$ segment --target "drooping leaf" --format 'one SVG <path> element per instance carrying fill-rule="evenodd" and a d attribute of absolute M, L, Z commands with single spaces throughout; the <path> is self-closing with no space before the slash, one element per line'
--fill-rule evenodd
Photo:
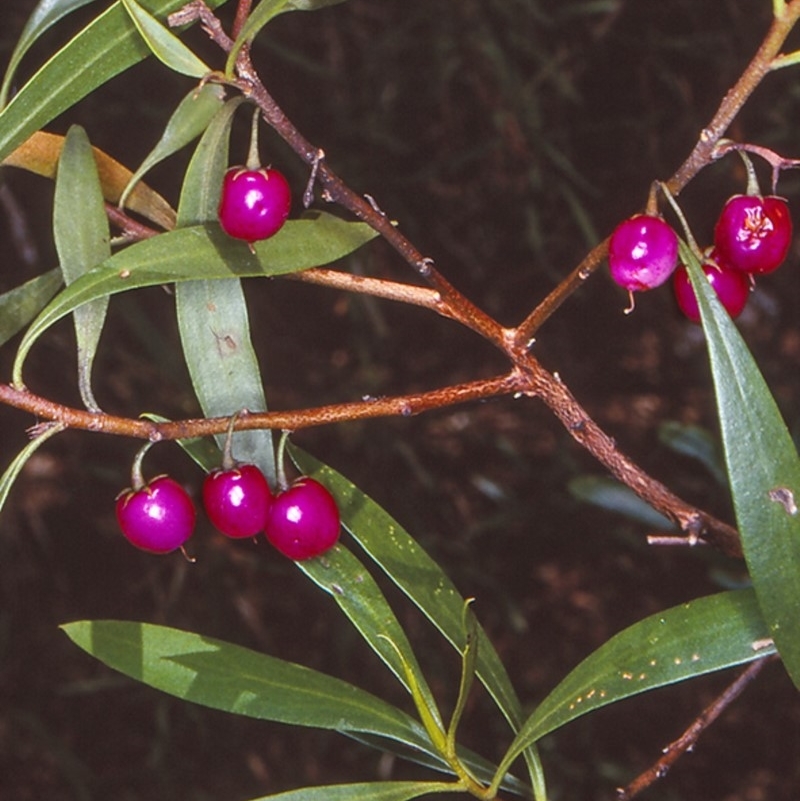
<path fill-rule="evenodd" d="M 189 281 L 176 285 L 176 311 L 184 356 L 199 403 L 205 416 L 226 416 L 245 409 L 252 412 L 267 411 L 267 405 L 260 368 L 250 335 L 248 310 L 240 279 L 233 278 L 223 281 Z M 178 225 L 185 226 L 216 219 L 223 175 L 228 164 L 228 141 L 233 114 L 243 100 L 237 97 L 222 106 L 208 126 L 198 145 L 185 175 L 178 212 Z M 241 462 L 256 464 L 274 486 L 276 478 L 274 451 L 271 430 L 254 430 L 234 433 L 232 443 L 234 457 Z M 223 447 L 224 435 L 217 438 L 219 446 Z"/>
<path fill-rule="evenodd" d="M 27 325 L 47 304 L 63 284 L 63 280 L 59 269 L 55 268 L 26 282 L 19 286 L 0 295 L 0 347 Z"/>
<path fill-rule="evenodd" d="M 22 168 L 44 177 L 54 179 L 64 140 L 64 136 L 37 131 L 3 160 L 2 165 Z M 139 182 L 128 195 L 125 206 L 166 229 L 175 227 L 175 212 L 164 198 L 144 183 Z M 99 149 L 92 147 L 104 197 L 110 203 L 116 204 L 120 202 L 123 190 L 130 181 L 132 175 L 131 171 Z"/>
<path fill-rule="evenodd" d="M 290 455 L 303 474 L 312 476 L 325 485 L 335 496 L 340 510 L 343 525 L 376 564 L 423 613 L 457 651 L 462 653 L 466 645 L 463 617 L 464 599 L 440 567 L 390 515 L 343 476 L 299 448 L 291 447 Z M 482 627 L 477 626 L 475 661 L 476 674 L 494 700 L 515 733 L 523 721 L 521 706 L 504 666 Z M 545 799 L 543 771 L 534 745 L 525 750 L 525 757 L 538 800 Z"/>
<path fill-rule="evenodd" d="M 0 89 L 0 108 L 5 107 L 14 76 L 21 60 L 38 38 L 69 13 L 70 13 L 96 0 L 40 0 L 28 19 L 18 39 L 9 61 Z"/>
<path fill-rule="evenodd" d="M 70 623 L 61 627 L 73 642 L 106 665 L 152 687 L 185 700 L 240 715 L 290 724 L 338 731 L 373 734 L 429 753 L 431 746 L 421 725 L 401 710 L 346 682 L 311 669 L 215 639 L 166 627 L 130 621 L 96 620 Z"/>
<path fill-rule="evenodd" d="M 328 263 L 347 255 L 375 236 L 375 232 L 364 223 L 349 223 L 320 211 L 299 220 L 288 221 L 276 236 L 256 246 L 256 253 L 252 255 L 245 244 L 233 240 L 222 232 L 219 226 L 210 224 L 179 229 L 137 243 L 118 253 L 77 280 L 54 299 L 37 318 L 26 333 L 20 345 L 14 367 L 14 382 L 22 386 L 22 367 L 28 352 L 37 339 L 53 324 L 83 304 L 103 296 L 142 287 L 188 280 L 280 275 Z"/>
<path fill-rule="evenodd" d="M 222 105 L 224 98 L 224 89 L 216 84 L 206 84 L 199 89 L 194 89 L 183 98 L 168 122 L 159 141 L 130 179 L 119 201 L 120 205 L 125 205 L 126 198 L 146 173 L 154 166 L 178 151 L 202 134 Z"/>
<path fill-rule="evenodd" d="M 150 50 L 160 61 L 174 71 L 200 80 L 212 70 L 197 56 L 174 34 L 135 0 L 122 0 L 123 6 Z"/>
<path fill-rule="evenodd" d="M 297 566 L 321 588 L 331 595 L 368 644 L 390 669 L 410 693 L 415 683 L 424 705 L 439 729 L 443 728 L 441 715 L 409 641 L 403 629 L 374 579 L 354 555 L 339 543 L 321 557 L 297 562 Z M 410 681 L 406 674 L 406 668 L 412 676 Z"/>
<path fill-rule="evenodd" d="M 56 434 L 65 429 L 64 424 L 50 424 L 37 436 L 33 439 L 20 451 L 0 478 L 0 511 L 2 511 L 11 489 L 13 485 L 26 463 L 39 447 Z"/>
<path fill-rule="evenodd" d="M 697 259 L 683 243 L 680 254 L 686 265 L 698 303 L 708 346 L 729 479 L 745 558 L 769 632 L 796 687 L 800 688 L 800 521 L 800 459 L 772 395 L 738 331 L 703 275 Z"/>
<path fill-rule="evenodd" d="M 68 131 L 61 154 L 55 186 L 53 231 L 63 279 L 68 286 L 98 264 L 109 258 L 111 254 L 109 227 L 105 212 L 104 200 L 89 139 L 82 127 L 72 126 Z M 83 404 L 91 411 L 100 411 L 91 389 L 91 371 L 106 316 L 108 297 L 101 297 L 76 309 L 74 315 L 78 357 L 78 383 Z"/>
<path fill-rule="evenodd" d="M 0 160 L 4 158 L 36 131 L 104 83 L 148 56 L 150 51 L 131 22 L 121 3 L 117 0 L 51 57 L 19 91 L 0 113 Z M 156 16 L 168 14 L 184 5 L 184 0 L 142 0 L 141 5 Z M 212 10 L 228 0 L 208 0 L 207 4 Z"/>
<path fill-rule="evenodd" d="M 384 782 L 332 785 L 304 788 L 259 798 L 251 801 L 406 801 L 430 794 L 456 791 L 460 789 L 451 782 Z"/>
<path fill-rule="evenodd" d="M 569 482 L 569 491 L 577 499 L 604 509 L 618 513 L 655 529 L 668 531 L 676 528 L 675 524 L 670 520 L 656 511 L 625 485 L 615 479 L 605 476 L 585 475 L 576 477 Z"/>
<path fill-rule="evenodd" d="M 602 707 L 647 691 L 755 660 L 775 652 L 753 590 L 740 590 L 704 597 L 647 617 L 614 636 L 580 663 L 542 702 L 524 724 L 501 764 L 501 768 L 508 769 L 524 748 L 579 717 Z"/>

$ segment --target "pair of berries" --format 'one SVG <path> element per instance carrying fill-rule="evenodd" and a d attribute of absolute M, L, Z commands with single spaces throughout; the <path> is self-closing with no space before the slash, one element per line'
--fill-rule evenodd
<path fill-rule="evenodd" d="M 792 240 L 792 225 L 787 202 L 775 196 L 739 195 L 728 200 L 715 226 L 714 245 L 703 265 L 704 273 L 730 315 L 734 318 L 743 310 L 752 284 L 752 276 L 766 274 L 776 269 L 785 259 Z M 679 307 L 689 319 L 698 322 L 700 317 L 696 299 L 684 266 L 678 267 L 678 240 L 676 234 L 661 218 L 645 215 L 637 215 L 620 224 L 612 234 L 609 246 L 609 262 L 612 278 L 631 293 L 658 287 L 673 276 L 673 288 Z"/>
<path fill-rule="evenodd" d="M 209 473 L 203 485 L 203 503 L 211 522 L 225 535 L 232 538 L 252 537 L 264 530 L 267 538 L 278 551 L 294 560 L 308 559 L 329 550 L 338 540 L 340 525 L 338 508 L 333 497 L 323 485 L 307 477 L 301 478 L 274 497 L 262 472 L 255 465 L 237 465 L 228 469 L 220 468 Z M 125 537 L 140 549 L 155 553 L 167 553 L 183 546 L 192 534 L 196 518 L 195 508 L 188 494 L 182 486 L 168 476 L 160 476 L 149 483 L 126 490 L 117 498 L 116 511 L 118 523 Z"/>

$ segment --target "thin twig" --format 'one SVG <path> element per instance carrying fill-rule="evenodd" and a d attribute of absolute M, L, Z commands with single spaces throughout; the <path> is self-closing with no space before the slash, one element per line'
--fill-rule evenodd
<path fill-rule="evenodd" d="M 693 722 L 678 739 L 671 743 L 663 750 L 663 754 L 649 769 L 645 771 L 624 788 L 618 790 L 617 801 L 629 801 L 646 789 L 659 779 L 664 777 L 682 755 L 692 750 L 700 736 L 744 690 L 759 674 L 768 661 L 774 661 L 777 657 L 772 655 L 754 662 L 745 669 L 732 684 L 727 687 Z"/>

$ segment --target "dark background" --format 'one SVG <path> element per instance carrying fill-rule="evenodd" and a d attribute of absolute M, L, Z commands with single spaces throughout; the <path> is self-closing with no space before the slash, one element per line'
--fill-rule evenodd
<path fill-rule="evenodd" d="M 454 284 L 507 325 L 514 325 L 621 219 L 643 206 L 651 180 L 672 174 L 756 49 L 769 23 L 771 3 L 698 0 L 580 2 L 551 0 L 352 0 L 316 13 L 284 14 L 262 34 L 253 54 L 265 82 L 292 119 L 356 191 L 370 193 Z M 218 636 L 349 679 L 407 707 L 407 701 L 326 598 L 264 544 L 229 543 L 201 521 L 191 545 L 198 563 L 136 552 L 117 533 L 112 500 L 126 484 L 136 442 L 71 431 L 53 440 L 29 462 L 0 518 L 0 799 L 247 799 L 309 784 L 423 775 L 340 737 L 235 717 L 178 702 L 117 676 L 73 647 L 56 626 L 74 618 L 119 617 L 157 622 Z M 602 471 L 536 401 L 501 399 L 408 419 L 353 423 L 302 433 L 295 440 L 343 472 L 388 509 L 435 556 L 474 605 L 527 704 L 534 705 L 581 659 L 618 630 L 657 610 L 743 581 L 743 567 L 702 551 L 649 549 L 642 525 L 578 503 L 568 492 L 571 478 Z M 702 334 L 678 316 L 668 287 L 639 297 L 635 314 L 622 315 L 627 299 L 602 270 L 542 328 L 535 351 L 629 454 L 686 498 L 730 519 L 728 495 L 700 465 L 668 450 L 658 439 L 658 425 L 670 420 L 716 428 Z M 248 283 L 252 323 L 272 409 L 429 388 L 501 372 L 505 361 L 476 337 L 428 313 L 282 281 Z M 781 666 L 772 665 L 647 798 L 716 801 L 793 801 L 800 786 L 800 703 Z M 541 744 L 553 799 L 605 799 L 653 761 L 729 680 L 730 672 L 636 698 L 575 722 Z M 133 416 L 147 410 L 178 418 L 198 411 L 180 357 L 169 294 L 153 288 L 114 299 L 95 370 L 95 391 L 104 410 Z M 133 168 L 140 163 L 190 84 L 148 61 L 115 80 L 48 128 L 60 132 L 80 121 L 96 145 Z M 739 323 L 794 433 L 800 432 L 800 284 L 796 246 L 782 269 L 760 283 Z M 24 229 L 0 214 L 0 291 L 55 265 L 50 226 L 52 184 L 16 171 L 6 171 L 5 180 L 37 251 L 27 262 L 11 234 Z M 732 135 L 798 156 L 798 72 L 790 69 L 770 76 L 736 122 Z M 37 345 L 29 360 L 28 385 L 43 394 L 77 406 L 73 335 L 68 320 Z M 699 241 L 707 244 L 724 198 L 744 188 L 742 166 L 733 156 L 703 172 L 681 199 Z M 452 703 L 458 662 L 420 617 L 389 591 L 445 710 Z M 509 733 L 478 689 L 463 726 L 466 743 L 496 759 L 509 743 Z M 407 268 L 378 242 L 349 260 L 346 269 L 406 280 Z M 31 52 L 20 73 L 25 78 L 96 11 L 92 5 L 64 21 Z M 152 469 L 169 471 L 196 492 L 203 476 L 176 449 L 164 445 L 148 457 Z M 4 0 L 0 13 L 0 54 L 7 56 L 34 3 Z M 261 153 L 303 190 L 306 169 L 266 130 Z M 31 417 L 5 409 L 0 444 L 4 466 L 24 443 Z M 157 167 L 148 179 L 175 204 L 188 151 Z M 187 36 L 211 64 L 223 63 L 198 30 Z M 232 160 L 245 159 L 247 122 L 241 115 Z M 797 206 L 798 178 L 786 173 L 779 190 Z M 8 381 L 13 346 L 0 357 Z"/>

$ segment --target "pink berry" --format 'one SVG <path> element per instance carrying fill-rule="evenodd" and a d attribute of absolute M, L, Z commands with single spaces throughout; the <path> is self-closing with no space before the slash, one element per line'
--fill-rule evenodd
<path fill-rule="evenodd" d="M 678 239 L 671 227 L 660 218 L 643 214 L 632 217 L 618 225 L 612 234 L 609 244 L 608 260 L 612 278 L 618 284 L 631 292 L 649 290 L 663 284 L 673 272 L 677 264 L 678 250 Z"/>
<path fill-rule="evenodd" d="M 128 489 L 118 496 L 116 504 L 116 516 L 123 534 L 135 547 L 154 553 L 166 553 L 181 547 L 193 532 L 196 514 L 192 501 L 181 485 L 167 476 L 159 476 L 140 490 Z"/>
<path fill-rule="evenodd" d="M 268 511 L 265 532 L 268 540 L 284 555 L 294 560 L 303 560 L 322 554 L 334 546 L 338 540 L 340 528 L 340 518 L 337 505 L 332 495 L 321 483 L 303 476 L 286 490 L 276 495 Z"/>
<path fill-rule="evenodd" d="M 773 271 L 784 261 L 792 240 L 792 224 L 788 206 L 785 200 L 776 196 L 737 195 L 728 200 L 716 224 L 714 235 L 715 246 L 722 259 L 733 269 L 754 274 L 764 274 Z"/>
<path fill-rule="evenodd" d="M 216 528 L 228 537 L 235 538 L 251 537 L 263 531 L 272 496 L 269 486 L 261 470 L 253 464 L 243 464 L 228 470 L 218 469 L 209 473 L 204 481 L 202 493 L 204 507 L 209 518 Z"/>
<path fill-rule="evenodd" d="M 713 252 L 710 256 L 711 263 L 704 263 L 702 267 L 707 279 L 730 316 L 735 319 L 745 307 L 751 287 L 750 280 L 745 273 L 731 269 Z M 679 308 L 689 320 L 699 324 L 701 318 L 698 303 L 685 266 L 681 265 L 675 272 L 673 280 L 673 289 Z"/>
<path fill-rule="evenodd" d="M 286 179 L 279 171 L 269 168 L 250 171 L 243 167 L 232 167 L 225 173 L 218 213 L 221 226 L 228 235 L 251 243 L 269 238 L 278 232 L 285 223 L 291 209 L 291 190 Z"/>

